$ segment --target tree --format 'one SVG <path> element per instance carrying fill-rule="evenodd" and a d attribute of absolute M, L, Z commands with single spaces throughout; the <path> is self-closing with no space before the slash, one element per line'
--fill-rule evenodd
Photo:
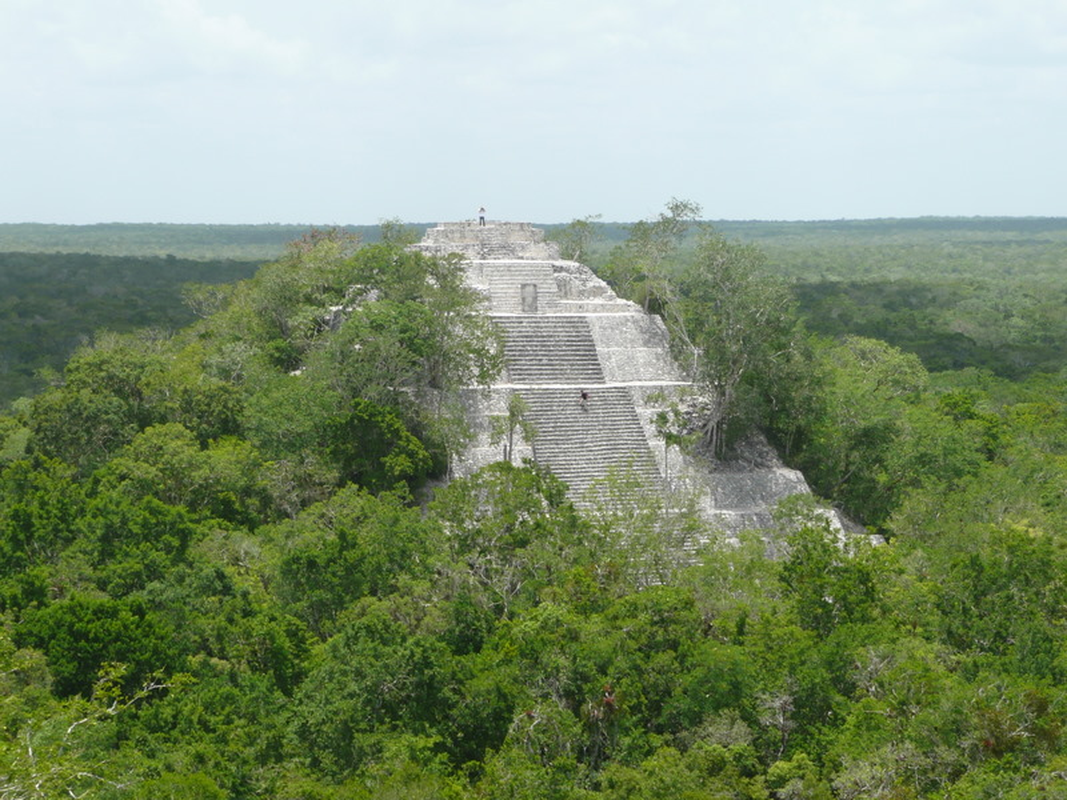
<path fill-rule="evenodd" d="M 785 589 L 785 597 L 792 602 L 800 627 L 813 630 L 825 638 L 840 624 L 869 621 L 874 615 L 876 598 L 874 577 L 863 559 L 863 539 L 850 539 L 841 543 L 825 521 L 803 525 L 787 537 L 787 556 L 782 564 L 779 578 Z"/>
<path fill-rule="evenodd" d="M 495 445 L 503 441 L 504 445 L 502 460 L 512 464 L 514 460 L 515 437 L 517 433 L 527 442 L 532 441 L 536 433 L 535 425 L 527 417 L 528 405 L 522 396 L 516 392 L 509 393 L 506 415 L 490 417 L 490 442 Z"/>
<path fill-rule="evenodd" d="M 696 544 L 709 538 L 708 526 L 694 506 L 693 499 L 680 492 L 666 494 L 648 488 L 643 479 L 631 470 L 612 468 L 604 478 L 593 483 L 582 498 L 590 506 L 588 548 L 598 574 L 598 583 L 611 590 L 627 592 L 652 585 L 673 584 L 680 570 L 692 563 L 692 554 Z"/>
<path fill-rule="evenodd" d="M 359 251 L 359 238 L 335 228 L 323 230 L 313 230 L 302 238 L 291 243 L 282 259 L 262 267 L 238 298 L 242 302 L 231 304 L 230 308 L 239 312 L 242 305 L 250 312 L 255 338 L 268 345 L 276 363 L 284 369 L 296 369 L 311 345 L 328 327 L 328 308 L 347 297 L 355 280 L 353 260 Z"/>
<path fill-rule="evenodd" d="M 129 497 L 138 498 L 153 496 L 170 505 L 182 505 L 195 512 L 253 528 L 271 513 L 265 479 L 266 466 L 256 449 L 246 441 L 230 437 L 211 442 L 209 446 L 201 448 L 194 434 L 178 423 L 167 423 L 150 427 L 141 432 L 98 473 L 101 484 L 108 491 L 117 490 Z"/>
<path fill-rule="evenodd" d="M 264 266 L 254 278 L 241 285 L 224 308 L 201 323 L 196 332 L 204 366 L 215 379 L 244 385 L 248 393 L 242 423 L 251 425 L 256 441 L 270 442 L 270 451 L 297 445 L 299 452 L 288 451 L 281 472 L 289 474 L 301 463 L 313 462 L 324 443 L 315 440 L 318 427 L 279 421 L 271 400 L 279 398 L 288 404 L 302 394 L 317 414 L 346 413 L 346 406 L 356 399 L 392 409 L 433 457 L 433 468 L 443 472 L 452 454 L 464 447 L 468 434 L 461 393 L 471 387 L 487 387 L 503 367 L 501 335 L 485 315 L 476 313 L 481 296 L 467 285 L 462 261 L 454 257 L 435 258 L 406 248 L 411 237 L 394 220 L 384 224 L 382 242 L 364 247 L 340 231 L 315 232 L 291 246 L 281 260 Z M 284 375 L 309 382 L 301 389 L 292 388 L 295 382 L 280 380 Z M 222 391 L 213 392 L 217 404 L 228 399 Z M 234 413 L 219 422 L 235 420 L 242 410 L 234 406 Z M 262 390 L 272 397 L 257 397 Z"/>
<path fill-rule="evenodd" d="M 666 209 L 652 221 L 642 220 L 629 227 L 629 236 L 623 245 L 614 249 L 602 272 L 605 279 L 619 294 L 642 304 L 646 311 L 659 311 L 662 303 L 672 295 L 668 273 L 666 269 L 668 260 L 675 254 L 693 222 L 698 219 L 701 209 L 695 202 L 672 198 Z"/>
<path fill-rule="evenodd" d="M 321 385 L 328 386 L 345 400 L 358 398 L 399 410 L 406 425 L 427 444 L 439 467 L 464 443 L 465 413 L 459 397 L 469 387 L 488 387 L 503 366 L 501 336 L 486 315 L 476 314 L 478 295 L 465 284 L 463 265 L 456 259 L 437 259 L 409 251 L 390 250 L 379 246 L 361 251 L 358 261 L 361 277 L 376 288 L 363 301 L 352 305 L 325 346 L 308 359 L 307 375 Z"/>
<path fill-rule="evenodd" d="M 665 408 L 657 411 L 652 421 L 658 435 L 664 442 L 663 461 L 665 472 L 665 484 L 671 488 L 670 461 L 670 448 L 674 446 L 685 452 L 691 451 L 694 442 L 694 434 L 689 430 L 690 424 L 680 402 L 682 398 L 672 397 L 663 392 L 656 392 L 649 395 L 646 401 L 650 403 L 665 404 Z"/>
<path fill-rule="evenodd" d="M 362 488 L 348 486 L 326 501 L 308 508 L 295 519 L 267 529 L 263 534 L 277 552 L 276 578 L 273 587 L 277 597 L 315 632 L 324 637 L 332 631 L 334 619 L 342 610 L 366 596 L 382 597 L 397 589 L 403 576 L 423 577 L 428 569 L 434 539 L 432 526 L 423 520 L 419 509 L 408 507 L 409 496 L 402 492 L 383 492 L 374 497 Z"/>
<path fill-rule="evenodd" d="M 798 335 L 792 297 L 783 283 L 766 273 L 764 256 L 754 246 L 731 243 L 719 233 L 706 231 L 700 241 L 695 262 L 678 275 L 664 305 L 664 316 L 672 335 L 671 345 L 680 364 L 689 371 L 698 385 L 703 401 L 701 429 L 714 454 L 721 455 L 726 444 L 725 430 L 730 423 L 740 422 L 738 435 L 760 420 L 759 408 L 789 390 L 779 381 L 786 366 L 797 351 Z"/>
<path fill-rule="evenodd" d="M 810 416 L 800 421 L 805 430 L 793 457 L 820 494 L 842 505 L 861 522 L 872 525 L 884 524 L 910 491 L 925 487 L 952 487 L 981 467 L 985 432 L 966 420 L 956 421 L 927 395 L 931 380 L 917 357 L 900 351 L 881 341 L 846 336 L 839 344 L 824 343 L 817 348 L 814 368 L 822 373 L 819 402 L 809 405 Z"/>
<path fill-rule="evenodd" d="M 361 399 L 356 399 L 351 402 L 349 412 L 330 421 L 330 453 L 339 466 L 342 479 L 361 485 L 373 492 L 389 490 L 406 481 L 413 489 L 431 468 L 431 457 L 419 440 L 409 432 L 397 414 L 392 410 Z"/>
<path fill-rule="evenodd" d="M 432 762 L 455 705 L 456 664 L 444 644 L 429 636 L 413 635 L 373 602 L 364 603 L 359 617 L 351 620 L 316 653 L 309 677 L 294 697 L 291 718 L 291 735 L 299 756 L 320 772 L 337 779 L 388 760 L 392 749 L 400 747 L 419 754 Z"/>
<path fill-rule="evenodd" d="M 30 446 L 32 452 L 73 464 L 86 474 L 106 461 L 110 455 L 133 438 L 138 429 L 137 423 L 130 417 L 128 403 L 114 395 L 98 394 L 88 389 L 54 388 L 35 398 L 30 424 L 31 433 Z"/>
<path fill-rule="evenodd" d="M 29 611 L 15 634 L 15 644 L 21 647 L 34 647 L 45 652 L 53 676 L 55 692 L 65 698 L 79 693 L 88 698 L 100 672 L 107 664 L 122 663 L 128 671 L 121 683 L 129 689 L 140 684 L 154 675 L 171 673 L 180 663 L 181 658 L 174 645 L 174 632 L 140 602 L 76 595 L 42 609 Z"/>
<path fill-rule="evenodd" d="M 137 706 L 135 713 L 119 718 L 119 735 L 125 751 L 134 751 L 145 765 L 138 776 L 145 781 L 135 787 L 133 796 L 145 800 L 160 798 L 212 798 L 222 789 L 222 796 L 266 796 L 268 766 L 283 762 L 286 718 L 293 701 L 277 690 L 268 676 L 244 668 L 238 660 L 223 656 L 201 656 L 190 660 L 188 677 L 175 688 Z"/>
<path fill-rule="evenodd" d="M 541 589 L 553 584 L 566 570 L 584 561 L 583 523 L 572 505 L 566 498 L 566 487 L 557 479 L 529 466 L 517 467 L 505 462 L 496 462 L 468 477 L 455 480 L 437 493 L 429 508 L 429 515 L 441 526 L 448 558 L 447 569 L 460 583 L 470 585 L 499 616 L 507 617 L 515 607 L 535 602 Z"/>
<path fill-rule="evenodd" d="M 24 414 L 19 414 L 15 416 L 0 416 L 0 465 L 20 458 L 25 455 L 31 431 L 26 427 Z M 23 399 L 22 404 L 29 405 L 28 399 Z"/>
<path fill-rule="evenodd" d="M 1063 609 L 1067 596 L 1067 585 L 1062 578 L 1064 559 L 1056 540 L 1040 531 L 1018 526 L 991 527 L 984 526 L 972 531 L 972 541 L 949 552 L 938 553 L 939 558 L 948 561 L 938 587 L 936 604 L 939 609 L 944 640 L 961 652 L 982 658 L 999 657 L 1011 671 L 1060 680 L 1065 666 L 1060 657 L 1063 638 L 1060 628 L 1064 619 Z"/>
<path fill-rule="evenodd" d="M 695 600 L 710 628 L 710 635 L 722 641 L 742 642 L 752 621 L 779 608 L 783 587 L 778 578 L 780 563 L 767 557 L 767 543 L 760 531 L 748 531 L 741 534 L 736 542 L 720 537 L 713 539 L 698 552 L 696 562 L 683 576 L 683 585 L 691 587 Z"/>
<path fill-rule="evenodd" d="M 132 748 L 117 748 L 119 725 L 137 712 L 138 707 L 179 685 L 181 680 L 165 681 L 151 679 L 132 689 L 124 688 L 125 670 L 119 665 L 106 665 L 92 688 L 91 698 L 75 696 L 59 700 L 39 695 L 41 663 L 34 663 L 41 654 L 25 650 L 9 655 L 6 641 L 0 640 L 0 673 L 3 677 L 0 692 L 6 712 L 0 743 L 0 762 L 5 766 L 0 788 L 5 798 L 106 797 L 127 796 L 153 767 Z M 25 704 L 23 715 L 11 713 L 17 705 Z"/>
<path fill-rule="evenodd" d="M 331 431 L 339 428 L 344 402 L 339 393 L 308 374 L 295 375 L 274 375 L 263 381 L 245 403 L 242 425 L 247 437 L 270 463 L 266 471 L 274 504 L 286 516 L 293 517 L 308 505 L 326 498 L 333 489 L 342 483 L 340 464 L 331 454 Z M 359 442 L 349 442 L 348 447 L 357 447 Z"/>
<path fill-rule="evenodd" d="M 101 335 L 92 346 L 83 347 L 69 361 L 64 372 L 62 386 L 54 387 L 34 399 L 29 418 L 31 451 L 59 459 L 76 466 L 85 474 L 103 463 L 117 449 L 130 441 L 138 431 L 160 419 L 160 415 L 147 396 L 146 383 L 152 376 L 164 369 L 163 342 L 147 332 L 138 336 Z"/>
<path fill-rule="evenodd" d="M 82 532 L 77 549 L 80 555 L 87 556 L 93 571 L 94 582 L 113 596 L 121 597 L 144 589 L 147 584 L 163 579 L 172 568 L 187 561 L 190 547 L 204 535 L 204 528 L 198 525 L 192 514 L 183 507 L 168 505 L 151 496 L 132 498 L 122 492 L 105 490 L 93 498 L 78 525 Z"/>
<path fill-rule="evenodd" d="M 565 259 L 587 264 L 591 246 L 598 238 L 598 232 L 595 225 L 596 221 L 600 219 L 602 215 L 596 214 L 573 220 L 565 226 L 552 232 L 548 237 L 559 245 L 561 256 Z"/>
<path fill-rule="evenodd" d="M 32 567 L 55 564 L 62 551 L 77 537 L 80 521 L 85 514 L 86 502 L 84 489 L 74 481 L 75 469 L 52 459 L 35 458 L 15 462 L 0 472 L 0 576 L 6 579 Z"/>
<path fill-rule="evenodd" d="M 307 373 L 315 382 L 327 385 L 343 399 L 359 398 L 378 404 L 411 409 L 417 393 L 426 390 L 422 383 L 426 376 L 423 364 L 433 343 L 426 335 L 433 324 L 431 310 L 419 302 L 399 302 L 383 299 L 354 309 L 322 348 L 311 357 Z"/>
<path fill-rule="evenodd" d="M 200 444 L 206 446 L 211 440 L 242 434 L 241 423 L 244 399 L 240 390 L 232 381 L 206 374 L 203 363 L 206 353 L 202 345 L 197 344 L 167 353 L 161 369 L 146 376 L 142 383 L 146 401 L 152 409 L 152 420 L 180 423 L 195 434 Z"/>

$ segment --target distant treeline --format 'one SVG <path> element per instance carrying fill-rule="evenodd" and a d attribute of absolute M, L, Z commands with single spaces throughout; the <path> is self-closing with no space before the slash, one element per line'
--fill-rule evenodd
<path fill-rule="evenodd" d="M 816 237 L 829 235 L 842 236 L 906 236 L 910 238 L 951 238 L 981 236 L 992 234 L 996 236 L 1053 236 L 1067 240 L 1067 218 L 1061 217 L 919 217 L 848 220 L 792 221 L 725 221 L 712 223 L 725 234 L 745 235 L 757 239 L 787 236 Z"/>
<path fill-rule="evenodd" d="M 880 243 L 893 240 L 918 244 L 953 242 L 1015 242 L 1054 241 L 1067 242 L 1067 217 L 922 217 L 855 220 L 784 221 L 744 220 L 713 220 L 705 222 L 729 238 L 771 246 L 779 244 L 834 245 L 854 245 Z M 592 222 L 603 243 L 610 246 L 625 241 L 631 222 Z M 549 223 L 540 227 L 550 230 L 563 226 Z M 695 236 L 698 228 L 693 228 L 690 235 Z"/>
<path fill-rule="evenodd" d="M 1067 226 L 1064 220 L 988 220 L 983 227 L 970 220 L 946 221 L 941 228 L 915 220 L 866 230 L 859 222 L 838 235 L 814 229 L 777 242 L 766 238 L 758 243 L 774 270 L 792 283 L 802 317 L 811 331 L 832 337 L 853 334 L 880 339 L 920 357 L 931 372 L 976 367 L 1016 381 L 1036 372 L 1056 372 L 1067 367 Z"/>
<path fill-rule="evenodd" d="M 299 238 L 313 228 L 342 228 L 369 243 L 380 240 L 379 225 L 281 224 L 231 225 L 148 223 L 114 223 L 79 225 L 21 223 L 0 225 L 0 251 L 93 253 L 105 255 L 174 256 L 205 259 L 269 260 L 280 256 L 286 243 Z M 799 221 L 713 220 L 708 223 L 727 237 L 769 246 L 843 246 L 892 242 L 919 244 L 954 242 L 987 243 L 1067 242 L 1067 218 L 1019 217 L 927 217 L 906 219 Z M 593 222 L 603 249 L 625 241 L 631 222 Z M 419 236 L 433 223 L 404 223 Z M 534 223 L 550 233 L 566 223 Z"/>
<path fill-rule="evenodd" d="M 0 224 L 0 251 L 88 253 L 123 256 L 175 256 L 194 259 L 270 260 L 280 256 L 286 243 L 296 240 L 314 228 L 340 228 L 360 236 L 364 241 L 373 242 L 379 239 L 380 230 L 378 225 L 349 226 L 274 224 L 238 225 L 182 224 L 157 223 L 149 224 L 113 223 L 86 225 L 66 225 L 31 223 Z M 427 226 L 412 225 L 421 231 Z"/>

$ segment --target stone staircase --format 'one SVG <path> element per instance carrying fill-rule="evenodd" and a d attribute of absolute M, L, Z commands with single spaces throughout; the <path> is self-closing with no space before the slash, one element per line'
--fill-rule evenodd
<path fill-rule="evenodd" d="M 545 466 L 569 486 L 572 499 L 579 503 L 591 484 L 608 476 L 614 470 L 627 471 L 648 487 L 661 487 L 663 482 L 628 386 L 607 385 L 587 316 L 556 314 L 542 315 L 492 315 L 504 334 L 506 368 L 510 385 L 527 403 L 527 418 L 535 429 L 531 447 L 535 461 Z M 590 397 L 584 404 L 580 401 L 583 389 Z"/>
<path fill-rule="evenodd" d="M 662 486 L 662 479 L 634 407 L 633 399 L 627 387 L 600 385 L 589 389 L 589 398 L 583 407 L 578 390 L 571 386 L 559 387 L 525 388 L 517 390 L 527 404 L 529 418 L 536 430 L 532 445 L 535 461 L 546 466 L 570 487 L 572 498 L 579 502 L 591 484 L 606 477 L 613 469 L 629 472 L 649 488 Z"/>
<path fill-rule="evenodd" d="M 504 332 L 505 358 L 509 381 L 513 384 L 569 384 L 573 386 L 572 399 L 584 388 L 605 382 L 597 351 L 587 319 L 578 315 L 514 316 L 493 315 L 493 320 Z"/>

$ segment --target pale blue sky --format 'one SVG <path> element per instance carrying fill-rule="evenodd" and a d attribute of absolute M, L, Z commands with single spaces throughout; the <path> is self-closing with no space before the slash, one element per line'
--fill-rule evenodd
<path fill-rule="evenodd" d="M 0 103 L 0 222 L 374 223 L 385 217 L 422 223 L 467 218 L 483 203 L 493 218 L 553 223 L 591 214 L 626 222 L 653 215 L 673 196 L 695 200 L 711 219 L 810 219 L 937 215 L 1067 215 L 1067 1 L 1044 0 L 239 0 L 0 0 Z"/>

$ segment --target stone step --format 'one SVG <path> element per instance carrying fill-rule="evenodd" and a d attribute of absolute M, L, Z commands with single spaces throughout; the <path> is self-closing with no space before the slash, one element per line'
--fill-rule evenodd
<path fill-rule="evenodd" d="M 533 388 L 518 390 L 529 408 L 528 417 L 536 431 L 532 443 L 535 458 L 570 486 L 572 498 L 578 500 L 591 484 L 606 477 L 612 468 L 629 470 L 650 487 L 660 485 L 662 480 L 634 406 L 629 390 L 625 387 L 600 387 L 590 392 L 589 400 L 582 406 L 579 389 Z"/>
<path fill-rule="evenodd" d="M 603 372 L 588 322 L 584 317 L 576 316 L 495 316 L 494 320 L 504 333 L 504 352 L 509 378 L 512 383 L 569 383 L 583 385 L 591 385 L 605 382 Z"/>

